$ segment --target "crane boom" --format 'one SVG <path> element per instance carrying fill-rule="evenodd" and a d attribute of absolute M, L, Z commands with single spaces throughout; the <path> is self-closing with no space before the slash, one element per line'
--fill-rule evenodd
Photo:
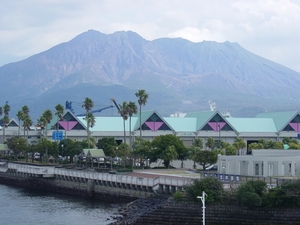
<path fill-rule="evenodd" d="M 114 98 L 111 98 L 111 100 L 114 104 L 120 113 L 120 111 L 121 111 L 119 106 L 117 104 Z"/>
<path fill-rule="evenodd" d="M 114 107 L 111 105 L 100 109 L 94 110 L 91 111 L 91 113 L 101 112 L 102 111 L 106 109 Z M 78 114 L 75 116 L 84 116 L 87 114 L 85 113 L 80 113 L 82 114 Z"/>

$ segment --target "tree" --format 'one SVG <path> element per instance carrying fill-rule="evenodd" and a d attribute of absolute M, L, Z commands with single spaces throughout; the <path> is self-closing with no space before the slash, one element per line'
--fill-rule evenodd
<path fill-rule="evenodd" d="M 206 150 L 202 151 L 198 151 L 195 156 L 195 161 L 202 166 L 203 170 L 206 170 L 207 167 L 216 163 L 217 161 L 217 156 L 214 152 Z"/>
<path fill-rule="evenodd" d="M 135 103 L 135 102 L 130 101 L 127 106 L 127 110 L 129 118 L 129 134 L 130 136 L 129 141 L 130 151 L 132 151 L 132 140 L 131 125 L 131 119 L 134 114 L 137 114 L 137 107 Z"/>
<path fill-rule="evenodd" d="M 289 145 L 289 149 L 300 149 L 300 144 L 296 144 L 292 142 L 290 142 Z"/>
<path fill-rule="evenodd" d="M 47 141 L 47 131 L 48 133 L 47 129 L 48 123 L 49 125 L 51 121 L 53 116 L 51 110 L 48 109 L 44 111 L 40 119 L 43 123 L 43 125 L 45 128 L 45 137 Z M 45 145 L 46 149 L 45 147 L 46 153 L 45 151 L 46 155 L 46 162 L 48 162 L 48 147 L 46 146 Z"/>
<path fill-rule="evenodd" d="M 206 139 L 206 141 L 205 146 L 209 148 L 210 150 L 215 146 L 215 142 L 213 138 L 209 137 Z"/>
<path fill-rule="evenodd" d="M 10 107 L 8 104 L 8 102 L 7 100 L 3 108 L 4 117 L 2 118 L 3 128 L 3 144 L 5 140 L 5 129 L 8 125 L 9 121 L 9 117 Z"/>
<path fill-rule="evenodd" d="M 193 160 L 194 163 L 193 168 L 196 169 L 196 167 L 195 156 L 197 152 L 203 149 L 203 140 L 199 138 L 196 138 L 193 142 L 191 146 L 187 149 L 187 154 L 189 159 Z"/>
<path fill-rule="evenodd" d="M 202 150 L 201 148 L 196 146 L 192 144 L 188 149 L 188 158 L 192 160 L 193 160 L 193 168 L 196 169 L 196 163 L 195 159 L 197 152 Z"/>
<path fill-rule="evenodd" d="M 176 160 L 178 158 L 178 154 L 174 145 L 169 145 L 162 154 L 161 157 L 163 159 L 165 167 L 169 168 L 170 167 L 170 163 L 172 160 Z"/>
<path fill-rule="evenodd" d="M 85 148 L 95 148 L 96 146 L 96 142 L 94 138 L 95 137 L 89 137 L 89 139 L 84 139 L 83 138 L 82 143 Z"/>
<path fill-rule="evenodd" d="M 147 102 L 148 97 L 149 97 L 145 90 L 138 90 L 135 94 L 138 99 L 139 109 L 140 107 L 139 111 L 140 117 L 139 115 L 140 125 L 140 140 L 142 140 L 142 128 L 141 115 L 142 105 L 145 105 Z"/>
<path fill-rule="evenodd" d="M 221 181 L 212 177 L 208 177 L 201 179 L 197 179 L 190 185 L 186 187 L 187 192 L 190 197 L 195 201 L 198 201 L 197 196 L 201 196 L 203 191 L 207 194 L 207 196 L 205 200 L 208 202 L 218 202 L 221 200 L 224 193 L 223 184 Z"/>
<path fill-rule="evenodd" d="M 22 118 L 24 130 L 24 139 L 25 137 L 25 131 L 24 122 L 24 118 L 28 116 L 29 114 L 29 107 L 26 105 L 24 105 L 21 109 L 22 114 Z"/>
<path fill-rule="evenodd" d="M 116 155 L 116 150 L 115 152 L 117 145 L 117 144 L 114 138 L 112 137 L 103 137 L 103 138 L 98 140 L 97 146 L 99 149 L 103 149 L 104 152 L 106 156 L 115 157 Z"/>
<path fill-rule="evenodd" d="M 19 122 L 18 127 L 18 136 L 20 136 L 20 123 L 23 117 L 23 114 L 21 110 L 19 111 L 18 111 L 16 115 L 18 119 L 18 124 Z"/>
<path fill-rule="evenodd" d="M 142 167 L 144 166 L 146 161 L 151 158 L 152 152 L 152 145 L 151 141 L 147 140 L 140 140 L 138 136 L 133 143 L 133 149 L 132 154 L 134 158 L 135 165 L 138 165 L 139 162 L 139 166 Z M 136 161 L 137 160 L 139 161 Z"/>
<path fill-rule="evenodd" d="M 90 137 L 90 133 L 89 131 L 91 119 L 89 118 L 92 114 L 90 112 L 94 106 L 94 103 L 90 98 L 86 97 L 82 105 L 83 109 L 84 107 L 86 111 L 86 115 L 85 119 L 87 123 L 87 134 L 88 144 L 88 148 L 90 148 L 90 141 L 89 143 L 90 138 L 88 137 Z"/>
<path fill-rule="evenodd" d="M 24 114 L 26 115 L 23 115 L 23 123 L 24 131 L 26 128 L 27 132 L 27 136 L 26 140 L 28 140 L 28 132 L 33 123 L 28 114 Z"/>
<path fill-rule="evenodd" d="M 58 145 L 59 152 L 57 152 L 57 153 L 61 155 L 64 159 L 66 156 L 66 159 L 70 158 L 70 162 L 72 163 L 73 162 L 73 158 L 75 155 L 79 156 L 79 155 L 82 151 L 83 147 L 82 146 L 82 142 L 78 141 L 75 141 L 71 139 L 64 139 L 60 141 Z M 56 153 L 56 152 L 53 153 L 54 154 L 58 155 Z M 57 142 L 52 142 L 55 143 Z"/>
<path fill-rule="evenodd" d="M 256 181 L 249 181 L 246 183 L 240 185 L 237 190 L 236 197 L 238 202 L 243 206 L 251 207 L 255 206 L 259 206 L 262 204 L 262 200 L 261 198 L 266 191 L 266 186 L 267 188 L 266 182 L 258 180 Z"/>
<path fill-rule="evenodd" d="M 236 151 L 235 147 L 234 147 L 231 145 L 230 145 L 226 147 L 225 150 L 225 154 L 228 155 L 236 155 Z"/>
<path fill-rule="evenodd" d="M 55 114 L 57 117 L 57 126 L 56 124 L 57 138 L 58 136 L 59 124 L 60 123 L 58 122 L 63 120 L 64 108 L 61 104 L 57 104 L 55 107 Z M 58 140 L 59 139 L 55 140 L 58 141 Z"/>
<path fill-rule="evenodd" d="M 250 152 L 254 149 L 264 149 L 264 148 L 263 144 L 259 143 L 252 143 L 248 145 L 248 151 Z M 235 153 L 236 155 L 236 152 Z"/>
<path fill-rule="evenodd" d="M 125 144 L 126 147 L 126 129 L 125 122 L 128 118 L 128 106 L 127 102 L 124 101 L 122 105 L 119 105 L 119 114 L 122 116 L 123 120 L 123 127 L 124 135 L 124 139 L 123 143 Z"/>
<path fill-rule="evenodd" d="M 7 141 L 7 145 L 9 149 L 13 151 L 14 159 L 17 160 L 18 160 L 19 153 L 25 150 L 26 148 L 26 140 L 23 138 L 18 137 L 14 137 L 12 138 L 8 138 Z"/>
<path fill-rule="evenodd" d="M 203 140 L 199 138 L 196 138 L 193 142 L 193 144 L 192 145 L 196 147 L 200 147 L 198 148 L 203 149 Z"/>
<path fill-rule="evenodd" d="M 240 155 L 239 153 L 241 150 L 242 149 L 246 147 L 246 144 L 242 138 L 237 137 L 233 144 L 233 145 L 236 149 L 238 153 L 238 155 Z"/>
<path fill-rule="evenodd" d="M 150 160 L 151 162 L 155 162 L 159 158 L 164 160 L 164 166 L 168 168 L 171 161 L 175 159 L 176 159 L 174 151 L 176 151 L 177 155 L 177 159 L 178 157 L 180 152 L 185 152 L 186 148 L 181 140 L 176 136 L 172 134 L 168 134 L 166 135 L 162 135 L 154 137 L 152 144 L 153 149 Z M 172 146 L 174 147 L 169 147 Z"/>

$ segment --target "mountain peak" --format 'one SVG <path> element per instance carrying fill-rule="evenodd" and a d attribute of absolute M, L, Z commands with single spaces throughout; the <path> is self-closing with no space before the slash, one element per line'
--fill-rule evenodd
<path fill-rule="evenodd" d="M 295 110 L 295 103 L 293 99 L 300 99 L 300 92 L 298 86 L 300 82 L 300 74 L 294 71 L 256 55 L 242 48 L 238 43 L 206 41 L 195 43 L 179 38 L 164 38 L 148 41 L 133 31 L 118 31 L 112 34 L 104 34 L 95 30 L 88 30 L 69 41 L 58 45 L 48 50 L 21 61 L 0 67 L 2 101 L 15 102 L 16 107 L 20 109 L 26 98 L 33 102 L 44 101 L 66 100 L 63 93 L 71 93 L 78 98 L 85 99 L 88 86 L 96 87 L 104 95 L 100 90 L 110 86 L 115 88 L 105 90 L 111 92 L 110 96 L 119 97 L 114 94 L 121 86 L 125 88 L 124 92 L 132 92 L 133 98 L 135 92 L 138 88 L 147 90 L 152 96 L 152 106 L 159 111 L 168 112 L 207 109 L 208 100 L 218 101 L 218 106 L 225 111 L 229 109 L 233 115 L 242 116 L 237 112 L 244 108 L 266 111 L 277 110 L 281 107 Z M 99 98 L 99 93 L 91 93 L 94 97 Z M 121 94 L 120 100 L 126 95 Z M 109 97 L 102 101 L 109 101 Z"/>

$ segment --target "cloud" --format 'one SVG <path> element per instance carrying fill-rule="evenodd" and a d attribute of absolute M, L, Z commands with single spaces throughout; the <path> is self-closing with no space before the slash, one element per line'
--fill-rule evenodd
<path fill-rule="evenodd" d="M 30 0 L 26 1 L 8 0 L 1 0 L 0 5 L 2 11 L 0 18 L 0 36 L 1 40 L 0 65 L 25 58 L 46 50 L 60 43 L 68 41 L 81 33 L 90 29 L 94 29 L 107 34 L 122 30 L 131 30 L 138 33 L 147 40 L 151 40 L 163 37 L 180 37 L 195 42 L 206 40 L 221 42 L 227 41 L 236 42 L 251 52 L 289 67 L 300 72 L 300 2 L 296 0 L 253 0 L 249 1 L 239 0 L 224 1 L 220 0 L 188 0 L 184 1 L 178 0 L 166 0 L 162 1 L 156 0 L 92 0 L 86 1 L 80 0 L 76 1 L 70 0 Z"/>

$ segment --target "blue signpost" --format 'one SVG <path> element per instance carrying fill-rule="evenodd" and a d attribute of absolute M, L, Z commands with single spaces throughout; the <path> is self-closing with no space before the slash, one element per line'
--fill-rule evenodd
<path fill-rule="evenodd" d="M 52 138 L 54 140 L 62 140 L 63 138 L 63 131 L 53 131 Z"/>

